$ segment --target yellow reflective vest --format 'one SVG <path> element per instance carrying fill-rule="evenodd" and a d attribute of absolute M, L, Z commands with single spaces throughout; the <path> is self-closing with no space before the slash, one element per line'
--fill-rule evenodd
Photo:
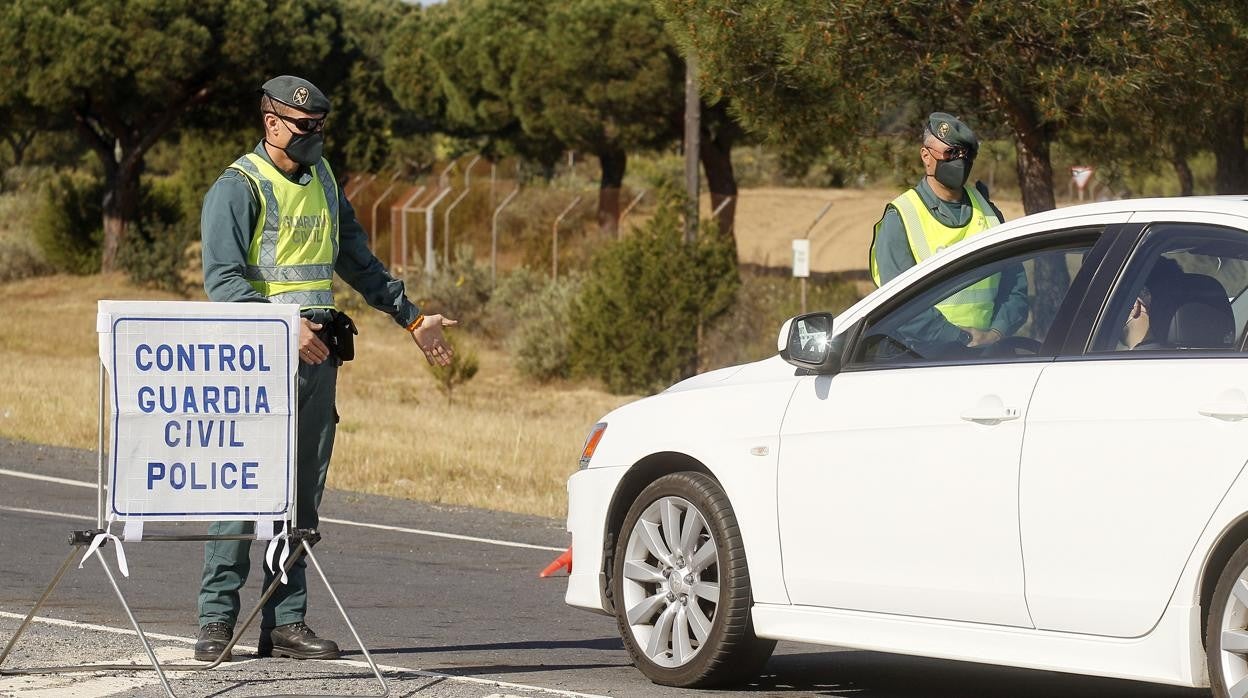
<path fill-rule="evenodd" d="M 973 210 L 969 221 L 963 227 L 949 227 L 938 220 L 923 202 L 916 190 L 911 189 L 900 195 L 889 204 L 899 212 L 911 251 L 917 263 L 950 246 L 1001 223 L 995 212 L 975 187 L 964 187 Z M 952 324 L 984 330 L 990 328 L 1001 275 L 995 274 L 962 290 L 935 306 Z M 870 269 L 873 279 L 878 287 L 881 283 L 874 246 L 871 250 Z M 879 233 L 879 222 L 874 232 Z"/>
<path fill-rule="evenodd" d="M 256 153 L 247 153 L 230 166 L 250 179 L 259 195 L 260 212 L 248 252 L 245 277 L 253 288 L 274 303 L 296 303 L 302 308 L 335 308 L 332 286 L 333 271 L 338 251 L 338 188 L 332 172 L 324 159 L 312 168 L 312 180 L 306 186 L 292 182 L 272 164 Z"/>

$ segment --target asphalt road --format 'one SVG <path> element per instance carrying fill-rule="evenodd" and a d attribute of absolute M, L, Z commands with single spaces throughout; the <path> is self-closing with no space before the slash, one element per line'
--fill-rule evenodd
<path fill-rule="evenodd" d="M 564 580 L 538 578 L 536 573 L 569 544 L 563 521 L 329 491 L 321 515 L 341 522 L 323 522 L 324 541 L 314 550 L 378 662 L 387 666 L 398 696 L 525 696 L 567 692 L 628 697 L 695 695 L 910 697 L 917 696 L 1207 697 L 1206 691 L 782 642 L 758 682 L 735 691 L 681 691 L 652 685 L 632 666 L 611 618 L 573 610 L 563 604 Z M 7 639 L 68 551 L 67 531 L 94 526 L 95 488 L 16 476 L 20 473 L 94 483 L 95 457 L 92 453 L 0 440 L 0 644 Z M 75 625 L 39 623 L 5 667 L 54 662 L 143 660 L 136 638 L 105 629 L 129 626 L 97 563 L 68 574 L 40 617 L 72 621 Z M 338 639 L 353 662 L 334 664 L 269 660 L 245 661 L 212 676 L 174 676 L 174 687 L 188 695 L 250 695 L 291 691 L 364 692 L 370 690 L 360 654 L 317 579 L 312 584 L 309 622 L 321 635 Z M 120 581 L 146 631 L 159 633 L 162 657 L 184 657 L 196 627 L 195 600 L 202 560 L 201 544 L 141 542 L 125 545 L 132 576 Z M 57 684 L 0 677 L 0 694 L 68 695 L 70 684 Z M 78 684 L 78 695 L 161 695 L 149 677 L 132 673 L 134 684 L 116 683 L 93 694 L 89 684 Z M 244 608 L 256 599 L 258 577 L 244 592 Z M 449 533 L 497 542 L 431 535 L 413 530 Z M 254 629 L 243 642 L 255 645 Z"/>

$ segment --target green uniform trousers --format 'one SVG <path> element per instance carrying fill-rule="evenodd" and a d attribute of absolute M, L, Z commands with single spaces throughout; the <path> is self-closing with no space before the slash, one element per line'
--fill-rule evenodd
<path fill-rule="evenodd" d="M 322 497 L 334 442 L 336 423 L 335 397 L 337 370 L 336 362 L 332 357 L 319 365 L 300 364 L 298 376 L 297 469 L 296 489 L 298 528 L 316 528 L 319 522 L 318 509 Z M 250 552 L 251 540 L 206 542 L 204 567 L 199 602 L 199 627 L 212 622 L 222 622 L 234 627 L 240 608 L 239 591 L 246 581 L 251 567 Z M 306 561 L 301 557 L 288 574 L 288 584 L 279 586 L 264 607 L 261 628 L 267 628 L 304 621 L 307 606 Z M 254 522 L 214 522 L 209 528 L 209 534 L 254 534 Z M 274 574 L 265 568 L 265 589 L 273 578 Z"/>

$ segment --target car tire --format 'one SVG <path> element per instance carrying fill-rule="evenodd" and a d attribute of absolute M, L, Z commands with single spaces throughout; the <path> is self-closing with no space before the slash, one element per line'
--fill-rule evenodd
<path fill-rule="evenodd" d="M 637 667 L 655 683 L 680 687 L 710 687 L 741 682 L 757 675 L 773 651 L 776 641 L 756 638 L 751 618 L 752 592 L 740 530 L 726 494 L 714 479 L 697 471 L 667 474 L 651 483 L 636 497 L 615 537 L 616 543 L 612 564 L 611 594 L 621 637 Z"/>
<path fill-rule="evenodd" d="M 1239 684 L 1239 696 L 1248 685 L 1248 540 L 1236 550 L 1228 561 L 1220 576 L 1212 596 L 1206 626 L 1205 644 L 1210 682 L 1214 697 L 1223 698 L 1235 695 L 1231 690 Z"/>

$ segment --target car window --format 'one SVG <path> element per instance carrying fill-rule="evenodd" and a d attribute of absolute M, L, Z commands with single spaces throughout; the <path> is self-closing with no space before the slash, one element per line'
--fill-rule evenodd
<path fill-rule="evenodd" d="M 1248 280 L 1248 233 L 1224 227 L 1200 224 L 1163 223 L 1150 226 L 1111 295 L 1099 322 L 1091 347 L 1092 352 L 1204 351 L 1233 351 L 1242 346 L 1248 318 L 1248 301 L 1244 301 Z"/>
<path fill-rule="evenodd" d="M 1004 258 L 988 249 L 977 256 L 990 260 L 922 288 L 923 283 L 900 305 L 868 320 L 846 368 L 873 368 L 915 363 L 1005 360 L 1038 356 L 1049 330 L 1085 258 L 1095 243 L 1096 231 L 1080 231 L 1049 242 L 1036 249 L 1015 253 Z"/>

